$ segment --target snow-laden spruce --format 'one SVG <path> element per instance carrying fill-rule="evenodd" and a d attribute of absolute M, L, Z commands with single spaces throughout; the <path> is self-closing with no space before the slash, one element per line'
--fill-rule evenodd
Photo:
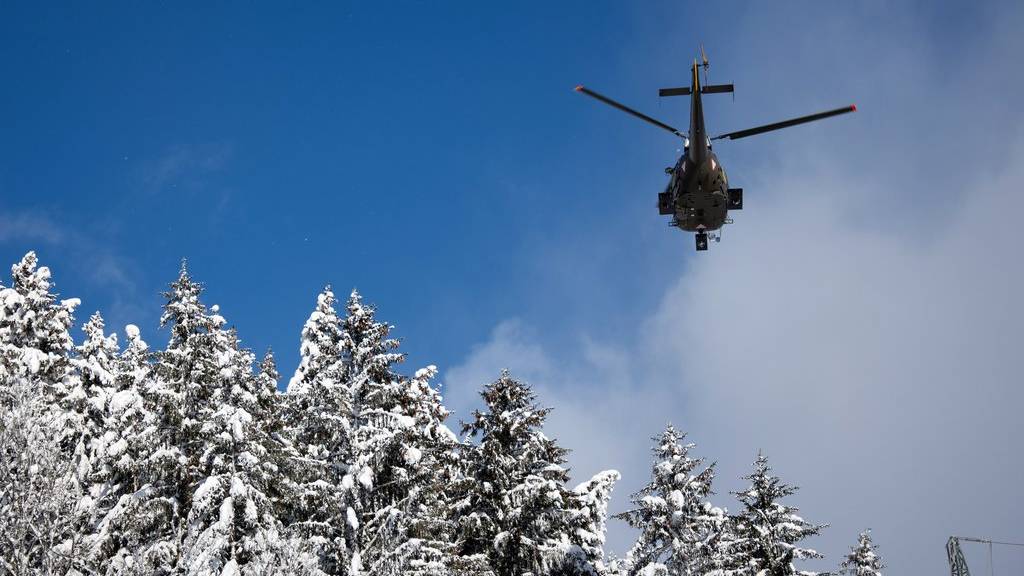
<path fill-rule="evenodd" d="M 140 506 L 148 490 L 140 490 L 143 477 L 141 466 L 149 448 L 144 442 L 146 427 L 155 419 L 147 411 L 142 395 L 143 386 L 151 375 L 150 351 L 137 326 L 129 325 L 125 328 L 126 346 L 114 364 L 114 389 L 106 406 L 104 425 L 105 430 L 97 446 L 95 472 L 90 492 L 95 502 L 95 514 L 88 537 L 90 562 L 98 573 L 123 574 L 133 573 L 140 537 L 144 536 L 145 527 L 138 525 L 143 516 Z"/>
<path fill-rule="evenodd" d="M 499 576 L 517 576 L 523 574 L 600 574 L 603 570 L 604 513 L 617 472 L 604 472 L 574 491 L 567 490 L 568 472 L 565 466 L 568 451 L 544 435 L 542 428 L 550 410 L 537 405 L 532 390 L 505 371 L 496 381 L 486 386 L 482 393 L 486 408 L 475 412 L 472 421 L 464 425 L 463 432 L 479 438 L 479 445 L 466 445 L 464 494 L 455 506 L 460 530 L 459 551 L 464 556 L 477 557 Z"/>
<path fill-rule="evenodd" d="M 57 295 L 51 292 L 50 271 L 47 267 L 39 267 L 35 252 L 28 252 L 20 262 L 12 267 L 12 285 L 8 288 L 0 287 L 0 376 L 7 382 L 19 376 L 31 379 L 39 386 L 38 392 L 54 399 L 57 389 L 65 389 L 70 386 L 68 380 L 71 375 L 70 353 L 74 345 L 70 333 L 75 308 L 81 303 L 78 299 L 57 300 Z"/>
<path fill-rule="evenodd" d="M 721 565 L 720 553 L 729 543 L 730 535 L 724 512 L 707 501 L 712 492 L 714 465 L 702 468 L 704 461 L 700 458 L 693 458 L 688 454 L 695 444 L 684 443 L 685 435 L 669 424 L 660 436 L 654 438 L 655 444 L 652 450 L 654 457 L 650 482 L 630 499 L 634 508 L 616 516 L 639 530 L 639 535 L 626 560 L 625 566 L 628 575 L 657 573 L 674 574 L 706 574 Z"/>
<path fill-rule="evenodd" d="M 783 483 L 781 479 L 771 474 L 771 469 L 765 456 L 759 453 L 752 474 L 744 478 L 750 481 L 750 487 L 734 494 L 744 507 L 734 521 L 737 542 L 735 547 L 737 551 L 726 572 L 740 576 L 768 575 L 773 576 L 816 576 L 816 572 L 796 570 L 793 561 L 823 557 L 814 550 L 797 546 L 801 541 L 817 534 L 826 526 L 810 524 L 796 514 L 797 508 L 781 503 L 781 499 L 792 495 L 797 491 L 796 487 Z"/>
<path fill-rule="evenodd" d="M 437 372 L 433 365 L 418 371 L 412 379 L 399 375 L 393 368 L 405 358 L 397 351 L 398 341 L 390 337 L 391 325 L 376 321 L 373 307 L 365 305 L 357 292 L 353 291 L 348 300 L 343 324 L 341 352 L 350 393 L 353 430 L 349 468 L 342 480 L 348 506 L 346 515 L 351 553 L 350 574 L 376 574 L 443 573 L 450 538 L 437 519 L 451 472 L 450 455 L 458 440 L 443 423 L 449 412 L 442 406 L 440 394 L 429 384 Z"/>
<path fill-rule="evenodd" d="M 295 450 L 287 465 L 291 487 L 287 495 L 285 521 L 289 526 L 289 536 L 296 553 L 318 559 L 317 566 L 327 574 L 347 574 L 350 558 L 346 526 L 348 522 L 348 492 L 342 484 L 352 458 L 352 398 L 341 355 L 341 320 L 338 316 L 333 292 L 328 286 L 318 296 L 315 308 L 306 322 L 301 333 L 300 364 L 288 385 L 288 392 L 285 396 L 285 414 Z"/>
<path fill-rule="evenodd" d="M 885 566 L 877 552 L 878 545 L 873 544 L 869 529 L 859 533 L 857 544 L 851 548 L 851 552 L 846 556 L 840 566 L 839 573 L 848 576 L 882 576 L 882 570 Z"/>
<path fill-rule="evenodd" d="M 82 530 L 83 514 L 81 504 L 84 495 L 72 458 L 76 440 L 85 435 L 80 423 L 68 410 L 69 394 L 78 387 L 70 356 L 73 346 L 70 330 L 77 299 L 59 301 L 53 291 L 48 267 L 37 267 L 37 256 L 31 251 L 12 269 L 11 288 L 0 287 L 0 571 L 12 574 L 65 573 L 81 567 L 84 555 Z"/>
<path fill-rule="evenodd" d="M 38 574 L 126 576 L 188 575 L 501 576 L 616 576 L 630 574 L 789 575 L 795 560 L 818 556 L 797 544 L 819 531 L 778 501 L 795 491 L 769 474 L 766 460 L 759 458 L 749 489 L 738 494 L 744 509 L 735 517 L 710 504 L 712 469 L 690 455 L 682 434 L 669 427 L 658 440 L 650 483 L 619 516 L 640 529 L 638 540 L 626 561 L 607 563 L 603 551 L 610 494 L 620 474 L 607 470 L 569 489 L 565 450 L 542 432 L 549 411 L 538 406 L 532 390 L 506 372 L 482 390 L 486 408 L 473 414 L 461 441 L 446 426 L 448 415 L 434 381 L 438 370 L 431 365 L 406 376 L 398 370 L 403 358 L 387 324 L 353 291 L 340 314 L 331 289 L 321 292 L 300 336 L 300 362 L 283 395 L 277 391 L 280 377 L 271 352 L 258 363 L 216 307 L 202 303 L 202 288 L 183 267 L 167 293 L 161 323 L 168 344 L 150 349 L 137 326 L 125 326 L 122 340 L 108 331 L 99 312 L 83 324 L 84 339 L 77 345 L 71 335 L 77 299 L 58 300 L 48 272 L 31 252 L 12 268 L 11 288 L 0 287 L 0 576 Z M 850 574 L 873 575 L 882 567 L 868 536 L 864 536 L 842 567 Z"/>

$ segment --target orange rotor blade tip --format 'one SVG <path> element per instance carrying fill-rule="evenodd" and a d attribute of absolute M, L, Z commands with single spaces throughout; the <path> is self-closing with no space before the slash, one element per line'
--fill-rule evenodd
<path fill-rule="evenodd" d="M 583 85 L 580 84 L 575 87 L 574 90 L 578 92 L 583 90 Z"/>
<path fill-rule="evenodd" d="M 856 104 L 851 104 L 850 108 L 851 110 L 851 111 L 855 112 L 857 111 L 857 107 Z"/>

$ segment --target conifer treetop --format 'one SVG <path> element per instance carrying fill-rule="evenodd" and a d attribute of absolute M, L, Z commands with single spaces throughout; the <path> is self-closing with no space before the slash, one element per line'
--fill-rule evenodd
<path fill-rule="evenodd" d="M 881 558 L 877 553 L 878 546 L 874 544 L 871 537 L 870 530 L 865 530 L 859 534 L 857 544 L 851 548 L 851 552 L 847 554 L 840 566 L 839 573 L 850 576 L 882 576 L 882 571 L 885 567 Z"/>
<path fill-rule="evenodd" d="M 773 574 L 788 575 L 797 573 L 809 576 L 817 573 L 796 570 L 791 563 L 795 560 L 823 557 L 813 549 L 803 548 L 797 545 L 800 541 L 820 533 L 827 525 L 810 524 L 797 514 L 798 508 L 781 503 L 780 500 L 795 493 L 797 488 L 782 482 L 780 478 L 771 474 L 771 468 L 766 457 L 759 452 L 753 472 L 744 478 L 750 481 L 750 486 L 745 490 L 734 493 L 744 507 L 737 519 L 737 530 L 740 540 L 740 545 L 747 553 L 750 567 L 767 570 Z"/>
<path fill-rule="evenodd" d="M 329 284 L 318 294 L 316 305 L 303 327 L 301 335 L 300 354 L 300 363 L 288 384 L 288 393 L 298 393 L 307 391 L 311 385 L 324 378 L 331 380 L 328 385 L 341 379 L 341 350 L 342 334 L 341 321 L 337 314 L 335 296 Z"/>

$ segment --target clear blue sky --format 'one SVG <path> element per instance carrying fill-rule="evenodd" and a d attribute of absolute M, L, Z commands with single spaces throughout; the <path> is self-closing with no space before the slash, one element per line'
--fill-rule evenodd
<path fill-rule="evenodd" d="M 246 344 L 259 352 L 272 345 L 286 379 L 296 365 L 300 329 L 327 282 L 343 297 L 356 286 L 397 329 L 412 369 L 437 363 L 449 402 L 463 418 L 476 389 L 505 365 L 529 379 L 555 408 L 549 429 L 569 447 L 580 475 L 615 466 L 624 473 L 612 510 L 645 481 L 648 437 L 670 420 L 690 432 L 702 455 L 719 461 L 718 501 L 726 506 L 758 449 L 765 450 L 782 476 L 804 487 L 794 499 L 808 519 L 833 524 L 817 542 L 831 568 L 864 527 L 872 527 L 893 573 L 932 574 L 945 570 L 944 540 L 953 533 L 1020 541 L 1019 440 L 1021 300 L 1024 125 L 1023 10 L 1018 2 L 795 2 L 251 3 L 0 4 L 0 266 L 35 248 L 64 296 L 82 298 L 79 324 L 98 308 L 119 333 L 131 321 L 153 346 L 164 346 L 168 334 L 157 330 L 161 296 L 183 257 Z M 654 206 L 679 144 L 673 137 L 572 92 L 584 84 L 685 128 L 686 101 L 656 99 L 657 88 L 687 83 L 687 65 L 702 40 L 712 61 L 711 81 L 736 82 L 737 94 L 705 101 L 710 131 L 727 131 L 856 102 L 858 114 L 717 147 L 733 185 L 745 187 L 745 209 L 708 253 L 694 254 L 692 238 L 669 228 Z M 613 521 L 610 547 L 622 553 L 631 536 Z M 1019 565 L 1019 556 L 1002 556 L 996 571 Z"/>

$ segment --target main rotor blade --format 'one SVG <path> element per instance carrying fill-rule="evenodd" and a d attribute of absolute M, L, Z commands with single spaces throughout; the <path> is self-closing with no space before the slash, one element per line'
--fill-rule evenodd
<path fill-rule="evenodd" d="M 856 111 L 856 105 L 848 106 L 814 114 L 752 128 L 715 136 L 711 140 L 726 139 L 733 140 L 785 128 L 834 116 Z"/>
<path fill-rule="evenodd" d="M 647 122 L 670 132 L 685 139 L 685 135 L 678 130 L 668 125 L 635 110 L 580 85 L 575 87 L 575 91 L 582 93 Z"/>

